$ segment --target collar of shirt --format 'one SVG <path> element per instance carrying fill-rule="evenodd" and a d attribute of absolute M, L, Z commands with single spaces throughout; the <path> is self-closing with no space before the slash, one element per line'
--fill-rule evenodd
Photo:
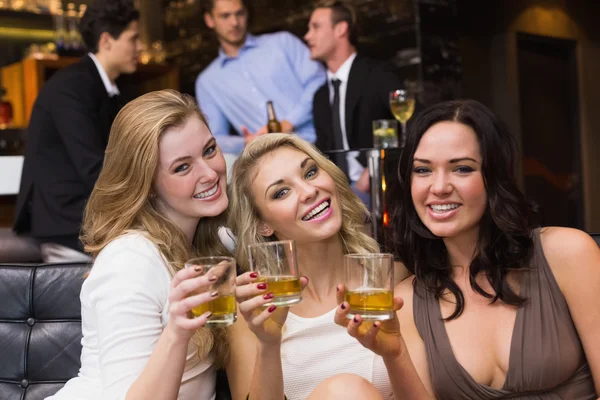
<path fill-rule="evenodd" d="M 120 95 L 120 92 L 116 84 L 112 83 L 109 78 L 104 69 L 97 59 L 94 54 L 90 52 L 88 55 L 93 61 L 98 71 L 109 97 Z"/>
<path fill-rule="evenodd" d="M 238 56 L 246 49 L 258 46 L 258 42 L 257 38 L 253 35 L 247 33 L 245 42 L 243 46 L 239 49 Z M 237 58 L 237 56 L 234 57 L 226 55 L 221 46 L 219 52 L 218 58 L 220 62 L 221 67 L 225 65 L 226 62 Z"/>
<path fill-rule="evenodd" d="M 334 95 L 333 90 L 333 86 L 331 82 L 333 79 L 337 79 L 341 81 L 340 90 L 343 85 L 344 89 L 348 80 L 351 67 L 358 53 L 354 52 L 340 67 L 335 73 L 334 73 L 327 69 L 327 82 L 329 87 L 330 99 L 330 103 L 333 102 L 333 97 Z"/>

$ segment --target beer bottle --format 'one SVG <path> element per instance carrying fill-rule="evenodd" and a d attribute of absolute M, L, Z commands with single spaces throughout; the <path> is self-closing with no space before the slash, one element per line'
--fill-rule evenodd
<path fill-rule="evenodd" d="M 267 124 L 268 133 L 281 132 L 282 130 L 280 122 L 277 120 L 274 109 L 272 101 L 268 101 L 267 104 L 268 123 Z"/>

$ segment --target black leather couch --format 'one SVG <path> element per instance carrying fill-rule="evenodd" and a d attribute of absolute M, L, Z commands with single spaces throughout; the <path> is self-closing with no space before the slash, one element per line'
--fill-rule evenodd
<path fill-rule="evenodd" d="M 80 366 L 81 340 L 81 314 L 79 297 L 80 289 L 89 266 L 85 264 L 37 264 L 33 265 L 1 264 L 0 272 L 0 400 L 40 400 L 55 393 L 69 379 L 77 375 Z"/>

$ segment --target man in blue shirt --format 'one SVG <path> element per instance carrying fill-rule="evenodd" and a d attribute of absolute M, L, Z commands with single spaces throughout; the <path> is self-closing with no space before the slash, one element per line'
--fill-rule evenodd
<path fill-rule="evenodd" d="M 309 50 L 297 37 L 286 31 L 256 36 L 247 33 L 247 9 L 241 0 L 208 0 L 204 16 L 207 26 L 215 31 L 220 44 L 219 55 L 198 77 L 196 83 L 196 97 L 222 150 L 226 153 L 238 154 L 250 140 L 256 136 L 267 133 L 267 121 L 266 102 L 272 101 L 283 132 L 294 133 L 311 142 L 316 139 L 312 116 L 312 105 L 314 92 L 325 83 L 326 75 L 323 67 L 320 63 L 311 60 Z M 239 135 L 230 135 L 231 126 Z"/>

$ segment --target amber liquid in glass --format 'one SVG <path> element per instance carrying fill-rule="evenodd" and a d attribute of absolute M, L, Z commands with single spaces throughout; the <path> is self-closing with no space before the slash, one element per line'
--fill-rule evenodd
<path fill-rule="evenodd" d="M 415 104 L 415 99 L 410 99 L 402 100 L 390 99 L 390 105 L 391 111 L 395 118 L 402 123 L 406 123 L 412 116 L 414 112 Z"/>
<path fill-rule="evenodd" d="M 382 289 L 361 289 L 363 290 L 348 291 L 345 295 L 345 301 L 348 302 L 353 313 L 358 314 L 362 316 L 366 316 L 370 313 L 387 312 L 393 310 L 393 294 L 391 291 Z"/>
<path fill-rule="evenodd" d="M 296 294 L 301 292 L 301 286 L 299 278 L 291 276 L 280 276 L 275 277 L 271 276 L 261 277 L 256 282 L 266 282 L 268 286 L 267 287 L 267 292 L 273 292 L 275 296 L 283 296 Z"/>
<path fill-rule="evenodd" d="M 236 301 L 234 295 L 224 295 L 226 296 L 221 296 L 207 303 L 202 304 L 192 309 L 192 314 L 196 317 L 200 316 L 208 311 L 212 312 L 211 318 L 216 317 L 232 314 L 236 313 Z"/>
<path fill-rule="evenodd" d="M 268 293 L 272 292 L 274 295 L 273 301 L 269 303 L 279 306 L 291 305 L 301 301 L 301 286 L 299 278 L 294 276 L 261 276 L 256 282 L 263 282 L 267 283 L 267 288 L 266 292 Z"/>

